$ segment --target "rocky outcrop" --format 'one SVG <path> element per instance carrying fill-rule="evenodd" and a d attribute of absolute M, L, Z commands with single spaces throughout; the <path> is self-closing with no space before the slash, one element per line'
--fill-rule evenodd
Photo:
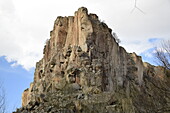
<path fill-rule="evenodd" d="M 34 76 L 34 80 L 29 89 L 25 90 L 22 96 L 22 108 L 18 109 L 15 113 L 80 113 L 139 113 L 170 112 L 170 84 L 167 75 L 169 72 L 162 67 L 156 67 L 147 63 L 143 63 L 141 57 L 136 55 L 135 53 L 129 53 L 115 41 L 115 38 L 112 34 L 112 30 L 104 23 L 99 21 L 98 16 L 94 14 L 89 14 L 86 8 L 82 7 L 77 10 L 74 16 L 64 17 L 58 17 L 54 23 L 54 27 L 50 34 L 50 38 L 46 43 L 43 54 L 44 54 L 43 58 L 36 64 L 36 68 Z"/>

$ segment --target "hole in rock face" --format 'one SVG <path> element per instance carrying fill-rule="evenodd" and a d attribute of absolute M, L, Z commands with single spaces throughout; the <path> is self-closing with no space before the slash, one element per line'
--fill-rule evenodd
<path fill-rule="evenodd" d="M 66 73 L 63 71 L 61 71 L 61 74 L 64 75 Z"/>
<path fill-rule="evenodd" d="M 43 70 L 40 70 L 38 74 L 38 78 L 41 79 L 42 77 Z"/>
<path fill-rule="evenodd" d="M 114 105 L 118 103 L 117 101 L 113 101 L 109 104 L 112 105 Z"/>
<path fill-rule="evenodd" d="M 81 26 L 81 30 L 84 30 L 86 28 L 82 27 Z"/>
<path fill-rule="evenodd" d="M 78 45 L 77 52 L 81 52 L 82 50 L 83 49 L 79 46 Z"/>
<path fill-rule="evenodd" d="M 43 70 L 40 70 L 40 73 L 43 73 Z"/>
<path fill-rule="evenodd" d="M 60 64 L 64 64 L 64 62 L 60 62 Z"/>
<path fill-rule="evenodd" d="M 51 62 L 51 68 L 55 68 L 54 67 L 56 64 L 55 60 Z"/>
<path fill-rule="evenodd" d="M 71 83 L 75 83 L 76 82 L 76 78 L 75 75 L 71 74 L 68 75 L 69 81 Z"/>
<path fill-rule="evenodd" d="M 71 56 L 71 52 L 67 52 L 65 57 L 70 57 Z"/>
<path fill-rule="evenodd" d="M 52 68 L 51 70 L 50 68 L 50 72 L 53 72 Z"/>

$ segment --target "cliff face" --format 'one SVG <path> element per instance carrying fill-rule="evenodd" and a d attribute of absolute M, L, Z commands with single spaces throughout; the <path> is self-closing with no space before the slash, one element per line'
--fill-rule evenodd
<path fill-rule="evenodd" d="M 55 22 L 53 30 L 51 31 L 50 38 L 45 45 L 43 58 L 36 64 L 36 68 L 34 76 L 34 80 L 30 87 L 23 92 L 22 99 L 22 108 L 18 109 L 16 113 L 28 112 L 37 113 L 57 113 L 55 112 L 64 113 L 100 113 L 124 113 L 138 113 L 144 112 L 148 113 L 161 112 L 170 112 L 170 86 L 169 79 L 167 76 L 168 71 L 161 67 L 156 67 L 147 63 L 143 63 L 140 56 L 138 56 L 134 53 L 127 53 L 125 49 L 115 42 L 115 37 L 111 34 L 112 30 L 104 23 L 99 21 L 97 15 L 88 13 L 87 9 L 82 7 L 77 10 L 74 16 L 66 17 L 58 17 Z"/>

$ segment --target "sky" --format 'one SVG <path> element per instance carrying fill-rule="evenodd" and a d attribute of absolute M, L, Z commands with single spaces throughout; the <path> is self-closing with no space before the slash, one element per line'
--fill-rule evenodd
<path fill-rule="evenodd" d="M 21 96 L 22 92 L 26 89 L 33 80 L 34 68 L 33 68 L 28 71 L 24 69 L 23 68 L 22 66 L 18 66 L 14 68 L 15 67 L 11 67 L 11 64 L 15 62 L 8 63 L 3 55 L 1 58 L 0 56 L 0 84 L 2 85 L 5 92 L 6 103 L 7 113 L 12 113 L 12 111 L 16 109 L 16 108 L 21 106 Z"/>
<path fill-rule="evenodd" d="M 72 16 L 78 8 L 83 6 L 88 8 L 89 13 L 94 13 L 98 15 L 100 20 L 105 22 L 118 36 L 121 41 L 120 45 L 124 47 L 128 52 L 136 52 L 138 55 L 142 55 L 143 60 L 154 64 L 153 57 L 154 48 L 161 40 L 165 40 L 170 39 L 170 0 L 137 0 L 137 7 L 141 9 L 142 12 L 136 8 L 134 10 L 134 0 L 59 0 L 0 0 L 0 78 L 6 90 L 7 97 L 9 101 L 8 103 L 9 107 L 9 113 L 13 109 L 11 106 L 17 107 L 21 105 L 21 97 L 22 91 L 28 87 L 30 83 L 33 79 L 33 75 L 35 67 L 35 63 L 41 59 L 43 55 L 43 48 L 47 39 L 50 38 L 50 32 L 53 28 L 54 20 L 59 16 Z"/>

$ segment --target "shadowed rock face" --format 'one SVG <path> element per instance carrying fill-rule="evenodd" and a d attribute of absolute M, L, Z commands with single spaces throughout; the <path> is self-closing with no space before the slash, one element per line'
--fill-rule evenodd
<path fill-rule="evenodd" d="M 167 78 L 168 69 L 167 71 L 162 67 L 156 67 L 147 63 L 143 63 L 140 56 L 138 56 L 134 53 L 127 53 L 125 49 L 116 43 L 115 38 L 112 34 L 112 30 L 104 23 L 99 21 L 97 15 L 93 14 L 89 14 L 86 8 L 82 7 L 77 10 L 74 16 L 64 17 L 58 17 L 55 22 L 53 30 L 51 31 L 50 38 L 47 42 L 44 48 L 43 57 L 36 65 L 36 68 L 34 76 L 34 80 L 29 89 L 25 90 L 22 96 L 22 108 L 18 109 L 15 113 L 66 113 L 113 113 L 139 113 L 170 112 L 170 104 L 169 106 L 170 98 L 170 87 L 169 78 Z"/>

